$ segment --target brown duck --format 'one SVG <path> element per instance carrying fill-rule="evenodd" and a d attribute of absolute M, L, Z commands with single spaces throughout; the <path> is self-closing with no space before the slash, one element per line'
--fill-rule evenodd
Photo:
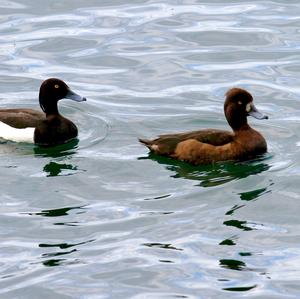
<path fill-rule="evenodd" d="M 258 132 L 250 127 L 247 122 L 247 116 L 252 116 L 258 119 L 267 119 L 268 117 L 260 113 L 253 104 L 253 98 L 250 93 L 245 90 L 238 88 L 232 88 L 226 94 L 226 99 L 224 105 L 224 110 L 225 116 L 233 132 L 214 129 L 210 129 L 194 131 L 183 133 L 161 135 L 157 138 L 153 140 L 139 139 L 140 142 L 147 146 L 150 150 L 156 154 L 167 156 L 194 164 L 208 164 L 220 161 L 233 160 L 245 160 L 250 159 L 267 151 L 267 145 L 263 136 Z"/>

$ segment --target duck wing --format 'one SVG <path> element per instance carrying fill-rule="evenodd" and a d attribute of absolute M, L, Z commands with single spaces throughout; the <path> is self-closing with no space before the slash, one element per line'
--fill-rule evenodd
<path fill-rule="evenodd" d="M 35 127 L 42 121 L 46 119 L 46 117 L 44 113 L 40 111 L 31 109 L 0 109 L 0 121 L 12 127 L 16 128 L 20 128 Z"/>
<path fill-rule="evenodd" d="M 153 140 L 139 139 L 139 141 L 148 147 L 152 151 L 158 154 L 163 155 L 170 155 L 174 154 L 176 148 L 179 143 L 188 140 L 196 140 L 203 143 L 212 145 L 217 146 L 224 145 L 233 141 L 234 134 L 230 132 L 222 130 L 210 129 L 202 130 L 188 132 L 184 133 L 170 134 L 161 135 L 157 138 Z"/>

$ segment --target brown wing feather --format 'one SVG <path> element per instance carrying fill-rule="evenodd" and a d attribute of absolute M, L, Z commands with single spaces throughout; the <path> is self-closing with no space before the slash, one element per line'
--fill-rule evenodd
<path fill-rule="evenodd" d="M 46 119 L 45 115 L 44 113 L 37 110 L 29 109 L 0 109 L 0 121 L 5 123 L 10 126 L 17 128 L 35 127 L 42 121 Z"/>
<path fill-rule="evenodd" d="M 227 131 L 211 129 L 206 129 L 208 130 L 203 130 L 193 131 L 185 133 L 169 134 L 161 135 L 157 138 L 153 140 L 149 140 L 139 139 L 144 144 L 151 150 L 159 154 L 164 155 L 171 155 L 174 153 L 178 143 L 182 142 L 186 140 L 196 140 L 200 142 L 216 146 L 223 145 L 232 142 L 234 137 L 233 133 Z"/>

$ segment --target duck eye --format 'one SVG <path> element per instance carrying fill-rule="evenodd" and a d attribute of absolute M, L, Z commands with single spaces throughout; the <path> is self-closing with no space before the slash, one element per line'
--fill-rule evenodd
<path fill-rule="evenodd" d="M 57 84 L 53 86 L 55 87 L 53 88 L 58 89 L 59 87 L 59 85 Z"/>
<path fill-rule="evenodd" d="M 237 102 L 239 103 L 237 104 L 242 105 L 242 102 L 240 101 Z"/>

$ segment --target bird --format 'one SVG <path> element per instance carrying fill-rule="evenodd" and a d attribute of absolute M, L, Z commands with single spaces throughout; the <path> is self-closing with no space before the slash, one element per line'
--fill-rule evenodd
<path fill-rule="evenodd" d="M 18 142 L 23 142 L 34 143 L 40 146 L 53 146 L 65 143 L 72 139 L 76 138 L 78 134 L 78 129 L 74 123 L 60 114 L 58 110 L 58 101 L 65 98 L 79 102 L 86 101 L 86 98 L 79 95 L 72 91 L 65 82 L 57 78 L 50 78 L 42 82 L 39 92 L 39 103 L 42 111 L 24 108 L 6 109 L 0 109 L 0 137 L 3 139 Z"/>
<path fill-rule="evenodd" d="M 224 106 L 224 113 L 228 123 L 232 130 L 232 132 L 224 130 L 212 129 L 207 129 L 181 133 L 160 135 L 153 140 L 143 139 L 138 140 L 147 147 L 153 153 L 197 165 L 206 164 L 213 164 L 217 162 L 231 160 L 248 160 L 267 152 L 267 144 L 265 139 L 262 134 L 250 127 L 247 121 L 247 117 L 251 116 L 257 119 L 269 119 L 267 116 L 258 111 L 254 104 L 252 95 L 245 89 L 235 87 L 227 91 Z"/>

